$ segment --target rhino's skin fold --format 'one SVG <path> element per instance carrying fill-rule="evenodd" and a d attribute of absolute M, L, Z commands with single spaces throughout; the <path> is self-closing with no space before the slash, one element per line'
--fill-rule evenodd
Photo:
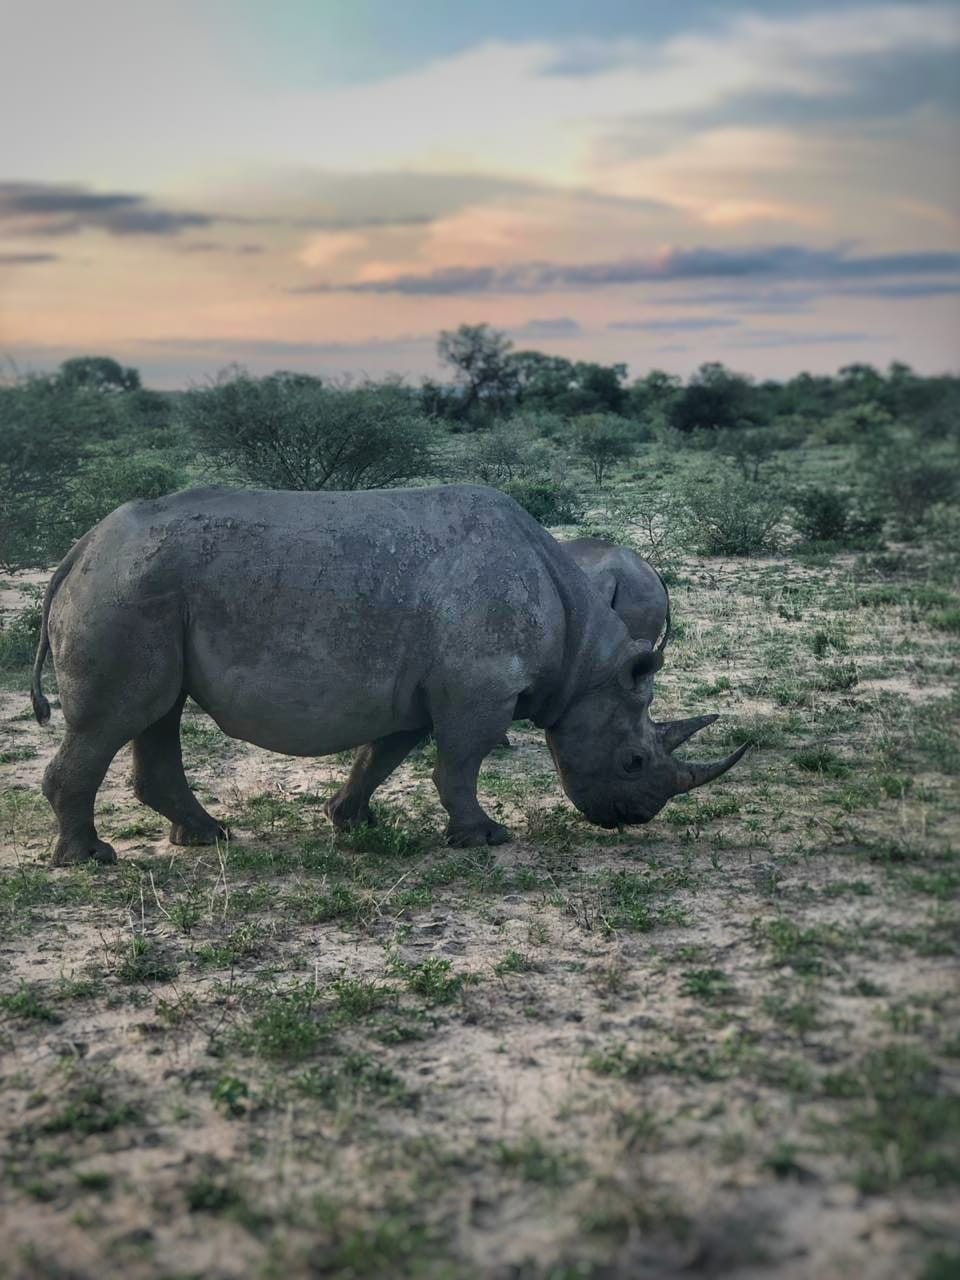
<path fill-rule="evenodd" d="M 259 491 L 207 488 L 126 504 L 79 539 L 48 585 L 31 694 L 38 720 L 50 717 L 39 681 L 48 648 L 56 667 L 66 732 L 42 784 L 60 825 L 55 864 L 116 858 L 93 827 L 94 796 L 116 751 L 132 739 L 135 794 L 170 820 L 174 843 L 212 842 L 223 830 L 188 788 L 180 756 L 179 723 L 185 698 L 190 695 L 229 735 L 286 754 L 315 756 L 361 746 L 347 783 L 327 805 L 337 826 L 369 819 L 373 791 L 428 732 L 435 733 L 438 751 L 434 780 L 450 819 L 447 836 L 454 845 L 501 843 L 510 834 L 481 809 L 475 793 L 480 764 L 514 718 L 528 718 L 544 728 L 566 792 L 588 818 L 605 826 L 647 821 L 675 794 L 697 784 L 697 770 L 718 768 L 673 761 L 649 715 L 654 673 L 663 659 L 648 640 L 636 640 L 564 548 L 512 500 L 498 491 L 468 485 L 356 493 Z"/>

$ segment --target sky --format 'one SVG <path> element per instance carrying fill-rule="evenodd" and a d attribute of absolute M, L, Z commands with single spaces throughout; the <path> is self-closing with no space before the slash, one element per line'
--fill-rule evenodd
<path fill-rule="evenodd" d="M 139 367 L 148 386 L 198 385 L 232 362 L 260 375 L 282 367 L 328 376 L 435 375 L 438 331 L 483 321 L 508 332 L 517 348 L 627 365 L 635 378 L 655 367 L 686 375 L 710 359 L 762 378 L 901 359 L 926 373 L 960 368 L 960 0 L 896 3 L 700 0 L 195 0 L 0 0 L 0 360 L 8 372 L 51 368 L 68 356 L 100 353 Z"/>

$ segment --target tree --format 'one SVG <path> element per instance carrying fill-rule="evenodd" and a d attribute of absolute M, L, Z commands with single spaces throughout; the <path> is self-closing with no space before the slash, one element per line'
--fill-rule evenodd
<path fill-rule="evenodd" d="M 453 368 L 455 381 L 462 391 L 458 416 L 467 420 L 475 418 L 478 410 L 488 409 L 498 413 L 506 407 L 515 391 L 516 384 L 512 368 L 507 358 L 513 344 L 504 332 L 493 329 L 486 323 L 477 325 L 462 324 L 456 331 L 445 330 L 440 333 L 437 348 L 439 359 Z"/>
<path fill-rule="evenodd" d="M 433 473 L 433 425 L 411 408 L 409 396 L 395 386 L 364 385 L 355 389 L 327 388 L 315 380 L 304 384 L 274 377 L 254 379 L 241 369 L 228 369 L 213 386 L 187 393 L 182 410 L 186 423 L 208 454 L 225 469 L 248 481 L 269 487 L 303 490 L 330 489 L 366 489 L 389 486 Z"/>
<path fill-rule="evenodd" d="M 575 449 L 588 463 L 598 486 L 602 486 L 606 474 L 613 463 L 632 454 L 635 446 L 628 425 L 623 419 L 607 414 L 587 414 L 576 418 L 572 425 L 572 436 Z"/>
<path fill-rule="evenodd" d="M 562 357 L 548 355 L 537 351 L 512 352 L 507 358 L 513 376 L 518 404 L 529 409 L 554 410 L 575 383 L 574 363 Z"/>
<path fill-rule="evenodd" d="M 110 394 L 137 391 L 141 386 L 139 373 L 135 368 L 122 366 L 111 357 L 85 356 L 64 361 L 59 367 L 58 380 L 65 389 L 83 389 Z"/>
<path fill-rule="evenodd" d="M 702 365 L 672 405 L 670 413 L 671 425 L 676 429 L 685 432 L 703 428 L 728 429 L 751 424 L 753 416 L 751 410 L 749 381 L 745 376 L 734 373 L 718 362 L 710 362 Z"/>
<path fill-rule="evenodd" d="M 627 374 L 627 364 L 617 363 L 608 366 L 592 362 L 577 362 L 573 367 L 573 382 L 567 394 L 556 408 L 571 415 L 600 413 L 619 414 L 626 402 L 627 395 L 624 384 Z"/>
<path fill-rule="evenodd" d="M 682 389 L 681 379 L 677 376 L 658 369 L 653 369 L 641 379 L 637 379 L 626 391 L 626 411 L 630 417 L 639 419 L 668 413 L 671 405 Z"/>
<path fill-rule="evenodd" d="M 87 392 L 78 392 L 49 377 L 35 376 L 20 379 L 0 388 L 0 565 L 7 569 L 43 567 L 62 550 L 63 497 L 70 480 L 75 476 L 92 442 L 103 429 L 103 406 Z"/>

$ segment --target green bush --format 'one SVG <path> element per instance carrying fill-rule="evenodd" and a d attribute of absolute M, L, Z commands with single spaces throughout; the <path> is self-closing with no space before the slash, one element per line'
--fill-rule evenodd
<path fill-rule="evenodd" d="M 0 387 L 0 566 L 13 569 L 43 567 L 61 551 L 62 534 L 60 529 L 64 491 L 76 475 L 92 444 L 113 433 L 117 422 L 112 401 L 93 392 L 66 388 L 53 379 L 38 376 L 18 379 Z"/>
<path fill-rule="evenodd" d="M 182 406 L 183 419 L 214 462 L 232 475 L 264 487 L 300 490 L 337 489 L 369 489 L 394 485 L 435 474 L 434 425 L 415 410 L 411 397 L 401 386 L 366 384 L 355 388 L 327 387 L 315 378 L 279 374 L 257 380 L 243 371 L 233 369 L 212 386 L 187 393 Z"/>
<path fill-rule="evenodd" d="M 823 542 L 862 549 L 875 545 L 883 519 L 874 513 L 864 514 L 858 508 L 856 497 L 853 493 L 830 486 L 813 486 L 793 494 L 794 522 L 797 531 L 807 543 Z"/>
<path fill-rule="evenodd" d="M 39 588 L 32 588 L 29 593 L 32 598 L 29 604 L 17 613 L 0 614 L 0 670 L 16 670 L 32 664 L 39 641 L 41 625 L 43 591 Z"/>
<path fill-rule="evenodd" d="M 586 414 L 573 419 L 570 429 L 571 441 L 575 450 L 589 465 L 596 484 L 600 486 L 614 463 L 631 455 L 636 448 L 635 435 L 631 425 L 627 420 L 611 414 Z"/>
<path fill-rule="evenodd" d="M 159 455 L 146 453 L 122 459 L 112 459 L 106 456 L 99 457 L 86 466 L 65 495 L 63 515 L 66 544 L 63 550 L 112 511 L 127 502 L 136 499 L 154 499 L 175 491 L 184 485 L 184 476 L 181 470 Z"/>
<path fill-rule="evenodd" d="M 478 479 L 483 483 L 498 487 L 515 481 L 545 479 L 554 458 L 553 452 L 544 441 L 535 439 L 514 420 L 500 422 L 490 430 L 466 438 L 464 464 L 464 469 L 470 477 Z"/>
<path fill-rule="evenodd" d="M 545 526 L 568 525 L 578 524 L 583 515 L 576 490 L 565 484 L 548 480 L 512 481 L 501 488 L 539 522 Z"/>
<path fill-rule="evenodd" d="M 920 446 L 915 438 L 902 437 L 876 450 L 865 454 L 862 462 L 866 492 L 877 513 L 888 518 L 894 534 L 908 540 L 915 538 L 938 506 L 954 504 L 960 494 L 960 453 L 949 443 Z"/>
<path fill-rule="evenodd" d="M 776 551 L 780 541 L 780 529 L 787 507 L 787 500 L 781 489 L 773 483 L 752 480 L 728 467 L 717 466 L 710 471 L 688 478 L 678 493 L 679 516 L 693 549 L 703 555 L 748 555 Z"/>

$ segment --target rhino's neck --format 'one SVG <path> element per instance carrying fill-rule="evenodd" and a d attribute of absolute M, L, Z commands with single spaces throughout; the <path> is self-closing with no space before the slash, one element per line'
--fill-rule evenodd
<path fill-rule="evenodd" d="M 577 564 L 551 539 L 544 549 L 547 568 L 561 604 L 564 621 L 564 636 L 559 666 L 548 673 L 531 689 L 521 713 L 541 728 L 548 729 L 560 720 L 570 705 L 591 689 L 607 682 L 620 665 L 630 644 L 630 637 L 622 620 L 601 599 Z"/>

